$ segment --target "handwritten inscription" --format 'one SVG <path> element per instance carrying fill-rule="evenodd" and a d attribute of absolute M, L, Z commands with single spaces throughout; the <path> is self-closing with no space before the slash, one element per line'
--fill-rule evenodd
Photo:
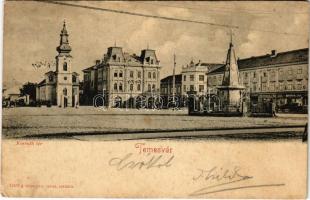
<path fill-rule="evenodd" d="M 168 155 L 153 155 L 149 153 L 145 156 L 140 156 L 137 158 L 133 156 L 133 153 L 129 153 L 124 156 L 111 158 L 108 163 L 109 165 L 114 167 L 118 170 L 129 169 L 141 169 L 162 168 L 166 168 L 170 167 L 174 159 L 174 155 L 166 156 Z"/>
<path fill-rule="evenodd" d="M 197 169 L 198 171 L 198 175 L 193 177 L 193 180 L 196 181 L 202 179 L 206 181 L 214 181 L 218 182 L 223 181 L 231 181 L 239 179 L 241 179 L 243 180 L 252 178 L 254 178 L 246 175 L 242 175 L 240 171 L 241 169 L 242 168 L 235 166 L 237 167 L 235 167 L 231 169 L 216 167 L 214 167 L 210 169 Z"/>
<path fill-rule="evenodd" d="M 219 167 L 216 166 L 208 169 L 197 169 L 197 173 L 191 178 L 195 182 L 201 182 L 207 185 L 189 194 L 189 196 L 199 196 L 214 193 L 236 190 L 251 188 L 272 187 L 284 186 L 284 183 L 280 183 L 254 184 L 252 183 L 241 186 L 239 183 L 243 183 L 247 180 L 252 179 L 253 181 L 253 176 L 246 175 L 242 172 L 240 167 L 236 166 L 232 168 Z"/>

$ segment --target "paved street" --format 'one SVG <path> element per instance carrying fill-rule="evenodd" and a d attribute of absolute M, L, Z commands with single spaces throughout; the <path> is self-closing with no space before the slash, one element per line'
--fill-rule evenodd
<path fill-rule="evenodd" d="M 91 107 L 86 107 L 63 109 L 55 107 L 49 108 L 44 107 L 38 108 L 22 107 L 18 108 L 3 109 L 3 136 L 6 138 L 12 138 L 28 136 L 77 136 L 78 139 L 125 139 L 145 138 L 188 137 L 203 137 L 207 135 L 221 134 L 232 134 L 234 129 L 242 129 L 245 134 L 257 132 L 264 133 L 282 133 L 289 128 L 295 132 L 301 133 L 307 121 L 307 115 L 287 114 L 282 114 L 275 118 L 226 117 L 212 117 L 188 116 L 186 110 L 121 110 L 117 109 L 101 110 Z M 110 136 L 116 134 L 119 136 Z"/>

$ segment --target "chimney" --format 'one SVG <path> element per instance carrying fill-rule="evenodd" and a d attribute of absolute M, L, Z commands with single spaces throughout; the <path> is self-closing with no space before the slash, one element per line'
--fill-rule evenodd
<path fill-rule="evenodd" d="M 96 60 L 95 63 L 96 65 L 100 64 L 100 60 Z"/>

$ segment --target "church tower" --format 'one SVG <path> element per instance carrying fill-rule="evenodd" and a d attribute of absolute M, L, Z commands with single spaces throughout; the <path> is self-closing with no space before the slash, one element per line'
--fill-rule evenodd
<path fill-rule="evenodd" d="M 57 102 L 57 106 L 61 107 L 74 106 L 73 104 L 74 100 L 74 96 L 72 94 L 72 56 L 70 55 L 71 49 L 70 44 L 69 46 L 68 36 L 69 36 L 67 31 L 65 22 L 64 21 L 63 27 L 60 34 L 60 44 L 57 48 L 58 55 L 56 57 L 56 74 L 57 78 L 56 79 L 57 81 L 56 86 Z"/>

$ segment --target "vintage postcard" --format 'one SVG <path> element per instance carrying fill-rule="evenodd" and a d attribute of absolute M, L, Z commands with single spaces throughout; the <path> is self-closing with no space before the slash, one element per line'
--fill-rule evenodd
<path fill-rule="evenodd" d="M 309 3 L 305 1 L 117 1 L 4 1 L 2 109 L 1 177 L 1 194 L 8 197 L 85 197 L 130 198 L 292 198 L 307 198 L 308 82 L 309 44 Z"/>

